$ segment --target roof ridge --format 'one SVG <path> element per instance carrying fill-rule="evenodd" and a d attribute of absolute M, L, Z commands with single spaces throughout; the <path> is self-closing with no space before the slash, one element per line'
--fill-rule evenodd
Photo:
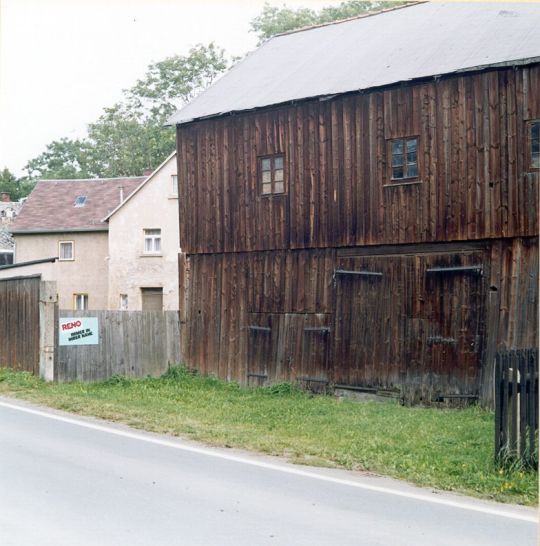
<path fill-rule="evenodd" d="M 273 35 L 266 41 L 270 41 L 271 39 L 296 33 L 307 31 L 314 29 L 328 26 L 347 22 L 359 19 L 370 17 L 397 10 L 410 7 L 421 4 L 429 3 L 429 0 L 418 0 L 416 1 L 412 1 L 401 5 L 357 15 L 346 18 L 307 26 L 287 31 Z M 392 1 L 399 1 L 397 0 L 389 0 Z"/>
<path fill-rule="evenodd" d="M 131 179 L 146 178 L 149 176 L 143 175 L 139 175 L 135 176 L 122 176 L 116 177 L 98 178 L 62 179 L 38 179 L 39 182 L 96 182 L 110 180 L 122 180 Z"/>

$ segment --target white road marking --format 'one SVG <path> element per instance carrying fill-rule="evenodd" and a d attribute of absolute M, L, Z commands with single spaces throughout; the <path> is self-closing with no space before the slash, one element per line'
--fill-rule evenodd
<path fill-rule="evenodd" d="M 507 511 L 503 509 L 464 502 L 460 502 L 419 493 L 406 492 L 395 489 L 367 484 L 357 481 L 338 478 L 313 472 L 266 462 L 253 460 L 208 449 L 191 446 L 163 439 L 155 438 L 134 432 L 126 431 L 84 421 L 18 405 L 0 401 L 1 406 L 78 426 L 119 436 L 171 448 L 248 465 L 346 486 L 437 504 L 486 514 L 535 523 L 539 522 L 536 515 Z"/>

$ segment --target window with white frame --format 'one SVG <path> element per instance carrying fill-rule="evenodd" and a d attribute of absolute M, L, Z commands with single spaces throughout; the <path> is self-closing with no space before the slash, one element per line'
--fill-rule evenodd
<path fill-rule="evenodd" d="M 157 254 L 161 253 L 161 229 L 144 229 L 144 254 Z"/>
<path fill-rule="evenodd" d="M 59 261 L 70 261 L 74 260 L 74 241 L 59 241 Z"/>
<path fill-rule="evenodd" d="M 76 293 L 72 296 L 74 296 L 74 304 L 73 306 L 75 310 L 87 310 L 88 308 L 88 294 L 82 293 Z"/>
<path fill-rule="evenodd" d="M 128 308 L 128 295 L 126 294 L 120 294 L 120 310 L 127 310 Z"/>
<path fill-rule="evenodd" d="M 177 196 L 178 194 L 178 176 L 176 175 L 171 175 L 171 183 L 172 195 Z"/>

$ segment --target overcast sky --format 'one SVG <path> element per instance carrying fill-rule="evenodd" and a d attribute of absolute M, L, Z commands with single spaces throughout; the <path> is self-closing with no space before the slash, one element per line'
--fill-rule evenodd
<path fill-rule="evenodd" d="M 194 44 L 215 42 L 232 55 L 241 55 L 256 47 L 257 36 L 249 32 L 249 21 L 262 10 L 264 0 L 199 1 L 187 0 L 0 0 L 0 169 L 7 167 L 19 176 L 28 160 L 41 153 L 48 142 L 64 137 L 73 138 L 85 135 L 86 125 L 98 118 L 103 107 L 109 106 L 121 98 L 121 91 L 143 76 L 149 63 L 176 54 L 185 54 Z M 305 6 L 318 8 L 324 5 L 338 4 L 340 0 L 289 0 L 285 3 L 291 7 Z M 270 0 L 269 4 L 282 5 L 282 1 Z"/>

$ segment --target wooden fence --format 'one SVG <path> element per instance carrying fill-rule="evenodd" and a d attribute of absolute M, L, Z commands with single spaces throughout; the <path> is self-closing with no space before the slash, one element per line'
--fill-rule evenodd
<path fill-rule="evenodd" d="M 498 463 L 503 464 L 519 461 L 526 465 L 538 465 L 538 405 L 539 401 L 538 372 L 538 349 L 522 349 L 497 353 L 496 357 L 495 378 L 495 456 Z"/>
<path fill-rule="evenodd" d="M 33 277 L 22 277 L 0 280 L 0 366 L 28 371 L 37 375 L 39 373 L 40 355 L 40 276 Z"/>
<path fill-rule="evenodd" d="M 62 310 L 58 313 L 61 318 L 78 317 L 97 317 L 99 326 L 99 345 L 58 346 L 55 379 L 59 381 L 93 381 L 106 379 L 116 374 L 131 377 L 160 376 L 171 366 L 179 364 L 182 360 L 180 348 L 179 313 L 175 311 L 156 312 L 134 311 L 70 311 Z"/>

